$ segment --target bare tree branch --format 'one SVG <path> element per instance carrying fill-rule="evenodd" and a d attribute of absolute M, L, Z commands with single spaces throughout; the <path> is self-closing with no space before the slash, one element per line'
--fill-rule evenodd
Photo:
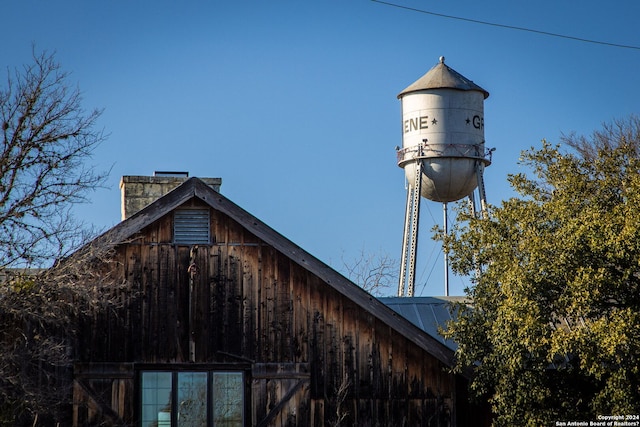
<path fill-rule="evenodd" d="M 113 249 L 109 246 L 97 247 L 89 244 L 52 268 L 44 270 L 5 270 L 0 282 L 0 402 L 0 425 L 11 425 L 17 419 L 50 418 L 65 422 L 69 415 L 68 409 L 71 402 L 72 364 L 77 355 L 77 335 L 84 319 L 116 312 L 131 298 L 135 298 L 124 281 L 115 279 L 113 272 L 119 270 L 114 265 Z"/>
<path fill-rule="evenodd" d="M 65 256 L 87 240 L 89 230 L 71 216 L 72 204 L 85 201 L 88 192 L 101 185 L 106 177 L 106 173 L 96 173 L 88 162 L 95 148 L 105 139 L 103 132 L 95 129 L 101 111 L 83 111 L 79 89 L 69 86 L 69 73 L 62 71 L 53 54 L 36 54 L 34 49 L 32 64 L 8 72 L 5 89 L 0 88 L 0 425 L 19 425 L 45 423 L 55 419 L 59 425 L 68 425 L 68 409 L 71 402 L 71 371 L 77 345 L 77 332 L 84 318 L 111 312 L 124 302 L 125 287 L 110 275 L 111 246 L 97 247 L 87 244 L 74 254 L 46 270 L 24 268 L 19 270 L 14 267 L 41 267 Z"/>
<path fill-rule="evenodd" d="M 0 267 L 41 265 L 63 255 L 72 248 L 71 242 L 76 243 L 79 229 L 77 222 L 72 219 L 70 209 L 74 203 L 86 201 L 86 194 L 101 185 L 106 177 L 105 173 L 96 172 L 87 163 L 93 151 L 105 138 L 103 131 L 94 129 L 102 111 L 96 110 L 85 112 L 81 105 L 81 95 L 78 89 L 69 87 L 69 76 L 54 59 L 54 54 L 33 52 L 33 64 L 8 72 L 6 88 L 0 90 L 0 124 L 2 132 L 0 145 Z"/>
<path fill-rule="evenodd" d="M 398 279 L 398 261 L 385 253 L 367 253 L 363 247 L 360 252 L 359 256 L 351 260 L 347 260 L 342 256 L 343 271 L 349 279 L 367 291 L 375 295 L 379 296 L 384 294 L 386 290 L 393 289 Z"/>

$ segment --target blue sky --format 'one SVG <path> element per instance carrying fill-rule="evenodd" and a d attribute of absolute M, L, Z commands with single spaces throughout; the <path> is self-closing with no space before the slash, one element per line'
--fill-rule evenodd
<path fill-rule="evenodd" d="M 337 269 L 363 252 L 400 257 L 405 198 L 404 173 L 396 164 L 394 146 L 401 145 L 400 104 L 395 96 L 434 66 L 443 54 L 447 64 L 491 93 L 485 104 L 485 135 L 487 147 L 497 148 L 485 176 L 488 201 L 494 205 L 511 195 L 506 176 L 521 171 L 517 163 L 520 151 L 539 144 L 542 139 L 557 143 L 562 133 L 590 134 L 604 122 L 640 113 L 640 50 L 607 46 L 439 17 L 366 0 L 280 1 L 224 1 L 23 0 L 3 3 L 2 12 L 0 66 L 3 71 L 30 61 L 32 43 L 40 50 L 51 50 L 83 92 L 85 108 L 104 108 L 100 123 L 110 137 L 96 152 L 93 161 L 98 169 L 112 169 L 107 187 L 91 195 L 91 204 L 78 208 L 78 215 L 104 229 L 116 224 L 120 217 L 119 180 L 122 175 L 151 175 L 154 170 L 186 170 L 191 176 L 223 177 L 222 193 L 311 253 Z M 637 24 L 640 1 L 563 1 L 514 2 L 506 0 L 435 2 L 416 0 L 393 0 L 398 5 L 437 13 L 620 44 L 640 46 Z M 441 205 L 424 201 L 422 206 L 420 247 L 415 295 L 442 295 L 442 256 L 438 246 L 430 240 L 429 229 L 441 220 Z M 451 277 L 451 294 L 463 294 L 466 278 Z"/>

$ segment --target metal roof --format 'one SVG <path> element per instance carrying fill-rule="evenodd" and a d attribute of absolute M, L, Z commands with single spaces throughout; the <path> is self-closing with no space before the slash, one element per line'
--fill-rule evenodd
<path fill-rule="evenodd" d="M 409 93 L 423 90 L 434 89 L 443 89 L 447 88 L 466 91 L 479 91 L 483 93 L 485 99 L 489 96 L 489 92 L 444 64 L 444 57 L 440 57 L 440 62 L 419 79 L 398 94 L 398 99 Z"/>
<path fill-rule="evenodd" d="M 378 299 L 384 304 L 408 320 L 431 336 L 437 339 L 450 349 L 456 351 L 457 345 L 454 341 L 444 339 L 438 332 L 438 327 L 446 328 L 446 321 L 453 319 L 449 310 L 451 302 L 462 302 L 466 301 L 466 297 L 383 297 Z"/>

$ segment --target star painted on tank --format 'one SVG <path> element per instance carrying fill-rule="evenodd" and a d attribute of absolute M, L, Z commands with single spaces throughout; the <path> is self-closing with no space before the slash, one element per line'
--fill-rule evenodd
<path fill-rule="evenodd" d="M 468 118 L 467 117 L 466 122 L 467 125 L 470 124 L 471 120 Z"/>
<path fill-rule="evenodd" d="M 434 118 L 431 123 L 434 125 L 436 125 L 438 123 L 437 119 Z"/>

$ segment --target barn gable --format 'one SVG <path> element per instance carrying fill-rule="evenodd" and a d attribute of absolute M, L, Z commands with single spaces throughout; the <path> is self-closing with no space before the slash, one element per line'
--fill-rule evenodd
<path fill-rule="evenodd" d="M 124 309 L 88 320 L 79 337 L 74 386 L 74 426 L 106 421 L 111 424 L 153 426 L 172 425 L 191 417 L 197 425 L 352 425 L 470 425 L 472 409 L 466 402 L 465 380 L 446 371 L 453 364 L 453 351 L 365 291 L 196 178 L 192 178 L 93 241 L 90 245 L 115 248 L 119 274 L 132 288 Z"/>

